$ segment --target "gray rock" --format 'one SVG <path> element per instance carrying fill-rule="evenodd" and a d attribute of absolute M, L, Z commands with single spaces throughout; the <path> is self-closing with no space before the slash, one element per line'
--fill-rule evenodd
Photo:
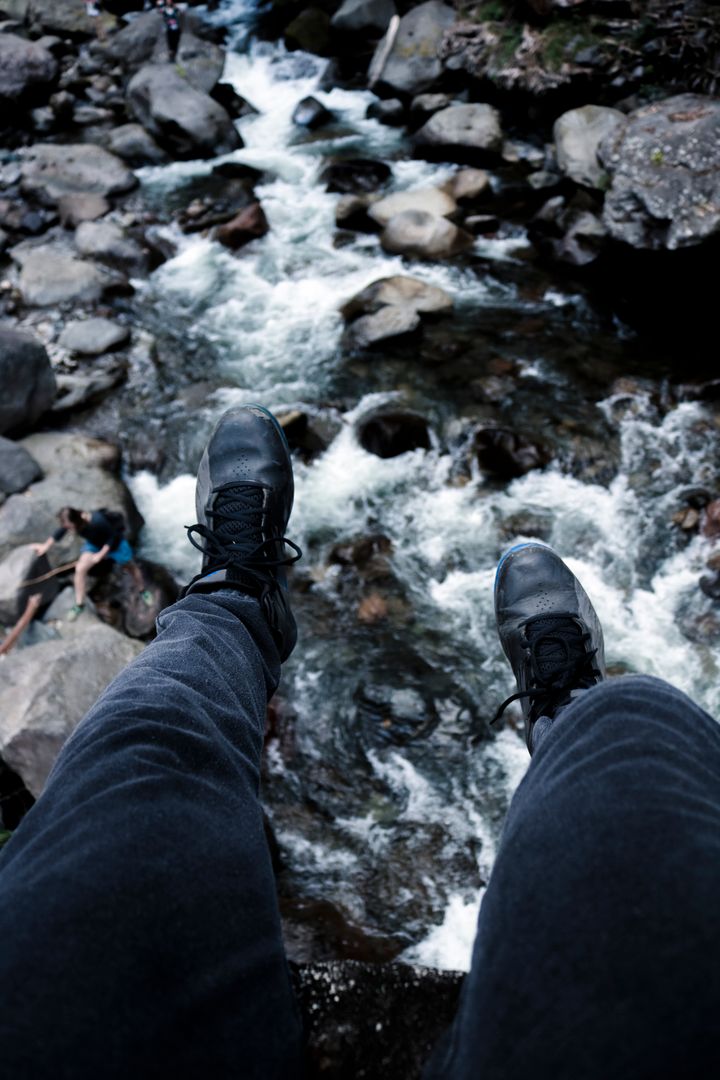
<path fill-rule="evenodd" d="M 618 128 L 600 144 L 599 158 L 611 177 L 611 185 L 605 200 L 603 220 L 611 238 L 637 248 L 674 250 L 700 244 L 720 231 L 720 100 L 699 95 L 683 94 L 643 107 L 630 114 L 624 127 Z"/>
<path fill-rule="evenodd" d="M 67 324 L 59 338 L 59 345 L 73 352 L 90 356 L 96 356 L 112 350 L 125 344 L 130 338 L 130 328 L 104 318 L 96 317 L 80 321 L 74 321 Z"/>
<path fill-rule="evenodd" d="M 146 274 L 148 269 L 148 256 L 146 251 L 134 240 L 127 236 L 120 226 L 110 221 L 85 222 L 79 225 L 75 234 L 75 244 L 81 255 L 89 256 L 130 274 Z"/>
<path fill-rule="evenodd" d="M 123 512 L 128 524 L 128 537 L 131 541 L 142 520 L 129 491 L 117 474 L 119 467 L 119 454 L 116 448 L 104 442 L 80 435 L 64 433 L 36 433 L 23 440 L 22 444 L 38 463 L 43 471 L 43 479 L 33 484 L 21 495 L 11 495 L 0 508 L 0 559 L 20 544 L 42 541 L 57 528 L 57 512 L 64 504 L 91 509 L 102 506 Z M 53 557 L 58 563 L 66 561 L 66 553 L 71 558 L 79 545 L 65 541 L 60 551 L 53 547 Z"/>
<path fill-rule="evenodd" d="M 398 24 L 393 20 L 386 35 L 378 45 L 368 72 L 368 81 L 371 88 L 381 85 L 401 94 L 415 95 L 431 87 L 442 73 L 442 65 L 438 55 L 438 50 L 444 34 L 456 19 L 454 9 L 437 0 L 428 1 L 412 9 L 400 19 Z"/>
<path fill-rule="evenodd" d="M 26 20 L 34 30 L 40 30 L 47 34 L 58 35 L 62 37 L 83 38 L 94 37 L 97 31 L 96 20 L 88 16 L 84 5 L 77 0 L 28 0 Z"/>
<path fill-rule="evenodd" d="M 32 42 L 12 34 L 0 34 L 0 100 L 7 102 L 15 102 L 42 91 L 46 91 L 57 75 L 58 63 L 52 54 L 36 42 Z"/>
<path fill-rule="evenodd" d="M 410 276 L 397 275 L 375 281 L 357 294 L 340 309 L 346 321 L 360 314 L 374 314 L 386 305 L 405 306 L 421 314 L 434 314 L 447 313 L 453 309 L 453 300 L 443 289 L 428 284 Z"/>
<path fill-rule="evenodd" d="M 457 210 L 457 205 L 454 198 L 446 192 L 438 188 L 431 188 L 407 192 L 395 192 L 373 204 L 368 211 L 368 215 L 381 226 L 385 226 L 394 217 L 407 210 L 414 210 L 423 211 L 441 217 L 449 216 Z"/>
<path fill-rule="evenodd" d="M 62 196 L 58 201 L 58 211 L 61 223 L 66 228 L 75 228 L 84 221 L 94 221 L 108 213 L 112 207 L 104 195 L 90 193 L 73 193 Z"/>
<path fill-rule="evenodd" d="M 292 122 L 299 126 L 314 130 L 333 121 L 333 114 L 315 98 L 311 96 L 307 96 L 298 103 L 292 114 Z"/>
<path fill-rule="evenodd" d="M 402 102 L 396 98 L 389 99 L 379 99 L 371 102 L 366 111 L 366 116 L 371 119 L 376 119 L 380 122 L 390 126 L 402 126 L 405 121 L 405 108 Z"/>
<path fill-rule="evenodd" d="M 555 122 L 553 129 L 558 166 L 563 173 L 579 184 L 594 188 L 604 187 L 607 182 L 607 174 L 598 162 L 597 151 L 601 141 L 625 123 L 625 115 L 616 109 L 593 105 L 587 105 L 564 113 Z"/>
<path fill-rule="evenodd" d="M 27 333 L 0 326 L 0 386 L 2 390 L 0 397 L 0 433 L 32 425 L 52 404 L 56 390 L 55 378 L 45 349 L 41 343 Z"/>
<path fill-rule="evenodd" d="M 19 285 L 24 302 L 31 306 L 43 307 L 66 303 L 97 303 L 108 292 L 126 287 L 126 279 L 119 273 L 77 258 L 71 253 L 51 244 L 32 247 L 15 247 L 11 252 L 12 258 L 21 265 Z"/>
<path fill-rule="evenodd" d="M 31 586 L 25 586 L 26 581 L 34 580 L 48 572 L 50 567 L 46 557 L 38 557 L 31 545 L 23 545 L 10 552 L 0 563 L 0 623 L 7 627 L 12 627 L 25 610 L 30 594 L 41 594 L 43 605 L 51 602 L 60 588 L 55 578 L 49 578 L 44 582 L 37 582 Z"/>
<path fill-rule="evenodd" d="M 152 137 L 139 123 L 129 123 L 115 128 L 110 134 L 108 146 L 111 152 L 134 166 L 140 166 L 146 164 L 161 164 L 167 162 L 167 155 L 158 145 Z"/>
<path fill-rule="evenodd" d="M 488 196 L 491 192 L 490 178 L 484 170 L 473 168 L 466 168 L 458 171 L 452 179 L 448 187 L 451 194 L 458 202 L 471 203 Z"/>
<path fill-rule="evenodd" d="M 54 206 L 64 195 L 72 193 L 90 193 L 108 197 L 130 191 L 137 183 L 135 176 L 122 161 L 101 147 L 89 143 L 60 145 L 50 144 L 37 144 L 23 151 L 22 178 L 22 189 L 25 194 L 35 197 L 45 205 Z"/>
<path fill-rule="evenodd" d="M 210 157 L 229 152 L 240 147 L 242 142 L 227 112 L 208 95 L 191 87 L 177 72 L 173 65 L 153 65 L 143 66 L 131 80 L 127 89 L 127 100 L 130 111 L 148 132 L 163 146 L 178 157 Z"/>
<path fill-rule="evenodd" d="M 42 471 L 37 463 L 23 446 L 0 435 L 0 491 L 7 495 L 21 492 L 42 476 Z"/>
<path fill-rule="evenodd" d="M 70 633 L 59 639 L 44 642 L 16 653 L 11 663 L 5 662 L 0 690 L 0 758 L 19 775 L 30 792 L 36 797 L 40 795 L 48 775 L 62 746 L 82 718 L 110 682 L 141 650 L 140 645 L 99 622 L 87 610 Z"/>
<path fill-rule="evenodd" d="M 334 28 L 342 32 L 368 31 L 377 30 L 385 31 L 391 19 L 396 13 L 395 0 L 343 0 L 342 4 L 332 17 L 331 23 Z"/>
<path fill-rule="evenodd" d="M 407 334 L 417 329 L 420 325 L 420 315 L 409 305 L 387 305 L 372 314 L 362 316 L 352 323 L 348 331 L 348 339 L 351 344 L 357 347 L 368 347 L 382 341 Z"/>
<path fill-rule="evenodd" d="M 382 248 L 390 253 L 428 259 L 445 259 L 470 248 L 474 242 L 473 237 L 444 218 L 421 211 L 410 210 L 399 214 L 390 221 L 381 235 Z"/>
<path fill-rule="evenodd" d="M 111 59 L 122 64 L 128 71 L 134 71 L 150 61 L 158 44 L 163 43 L 165 36 L 162 15 L 156 11 L 150 11 L 138 16 L 113 36 L 107 47 L 107 53 Z"/>
<path fill-rule="evenodd" d="M 423 122 L 431 115 L 451 105 L 453 99 L 449 94 L 443 93 L 423 93 L 415 96 L 411 102 L 410 109 L 415 124 Z"/>
<path fill-rule="evenodd" d="M 499 114 L 493 107 L 485 104 L 456 104 L 433 114 L 415 134 L 414 139 L 417 149 L 429 156 L 461 161 L 470 160 L 493 161 L 501 154 L 503 143 Z"/>

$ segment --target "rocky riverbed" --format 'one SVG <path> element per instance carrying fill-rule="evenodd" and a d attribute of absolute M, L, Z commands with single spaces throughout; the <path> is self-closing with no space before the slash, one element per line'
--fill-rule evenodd
<path fill-rule="evenodd" d="M 581 575 L 604 621 L 612 672 L 646 670 L 671 679 L 716 714 L 720 708 L 720 484 L 718 461 L 720 382 L 714 369 L 714 272 L 720 232 L 720 105 L 712 75 L 720 22 L 710 3 L 553 2 L 395 5 L 394 0 L 275 4 L 258 12 L 238 0 L 186 8 L 177 62 L 170 63 L 160 16 L 117 1 L 93 20 L 80 0 L 0 0 L 0 259 L 0 621 L 9 631 L 27 599 L 17 585 L 36 572 L 30 543 L 47 537 L 61 504 L 122 510 L 153 602 L 142 605 L 122 573 L 101 576 L 78 623 L 66 621 L 72 597 L 67 575 L 54 578 L 17 648 L 0 659 L 0 809 L 9 831 L 39 793 L 57 750 L 99 691 L 153 633 L 153 618 L 197 566 L 181 527 L 192 522 L 193 473 L 213 419 L 230 403 L 260 399 L 278 412 L 295 454 L 297 494 L 291 534 L 306 551 L 291 581 L 302 639 L 269 712 L 264 788 L 289 952 L 298 961 L 407 961 L 461 969 L 467 965 L 479 895 L 490 871 L 505 808 L 527 761 L 515 719 L 491 733 L 486 722 L 512 686 L 493 631 L 490 591 L 494 566 L 504 546 L 530 536 L 550 541 Z"/>

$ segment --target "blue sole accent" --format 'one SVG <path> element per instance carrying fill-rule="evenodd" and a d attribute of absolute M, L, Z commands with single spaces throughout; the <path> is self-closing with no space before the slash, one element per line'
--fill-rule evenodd
<path fill-rule="evenodd" d="M 503 554 L 499 562 L 496 570 L 496 574 L 494 582 L 494 588 L 496 588 L 499 575 L 501 568 L 508 557 L 513 553 L 528 547 L 548 547 L 548 545 L 541 544 L 536 541 L 528 541 L 526 542 L 522 542 L 511 547 Z"/>

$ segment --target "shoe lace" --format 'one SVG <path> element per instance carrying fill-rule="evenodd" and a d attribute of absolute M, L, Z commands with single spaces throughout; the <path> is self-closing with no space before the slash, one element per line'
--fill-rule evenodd
<path fill-rule="evenodd" d="M 185 527 L 190 543 L 203 554 L 207 562 L 203 569 L 193 580 L 190 585 L 211 573 L 230 568 L 241 571 L 263 587 L 274 584 L 274 578 L 267 572 L 279 567 L 291 565 L 302 557 L 302 550 L 285 536 L 263 536 L 264 502 L 265 485 L 250 482 L 241 484 L 227 484 L 214 488 L 212 492 L 216 497 L 211 513 L 212 527 L 200 524 Z M 293 551 L 294 555 L 279 554 L 286 546 Z"/>
<path fill-rule="evenodd" d="M 598 648 L 587 649 L 591 635 L 571 613 L 532 616 L 523 625 L 530 655 L 531 688 L 513 694 L 504 701 L 497 711 L 490 725 L 495 725 L 511 702 L 526 698 L 533 702 L 529 718 L 532 723 L 541 715 L 552 715 L 559 706 L 568 702 L 574 690 L 589 689 L 602 674 L 593 662 Z"/>

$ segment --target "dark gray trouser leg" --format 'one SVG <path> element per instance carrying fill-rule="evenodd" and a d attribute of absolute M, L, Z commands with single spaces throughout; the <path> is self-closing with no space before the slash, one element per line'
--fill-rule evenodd
<path fill-rule="evenodd" d="M 426 1075 L 454 1080 L 649 1080 L 720 1076 L 720 726 L 679 691 L 654 678 L 628 677 L 601 684 L 568 706 L 541 741 L 510 808 L 496 864 L 481 909 L 471 968 L 449 1044 L 435 1055 Z"/>
<path fill-rule="evenodd" d="M 161 614 L 159 636 L 110 686 L 65 745 L 42 796 L 0 856 L 0 1074 L 20 1080 L 96 1080 L 203 1077 L 272 1080 L 299 1076 L 301 1031 L 284 955 L 273 876 L 264 835 L 258 789 L 266 703 L 279 681 L 279 657 L 256 602 L 229 591 L 188 597 Z"/>

